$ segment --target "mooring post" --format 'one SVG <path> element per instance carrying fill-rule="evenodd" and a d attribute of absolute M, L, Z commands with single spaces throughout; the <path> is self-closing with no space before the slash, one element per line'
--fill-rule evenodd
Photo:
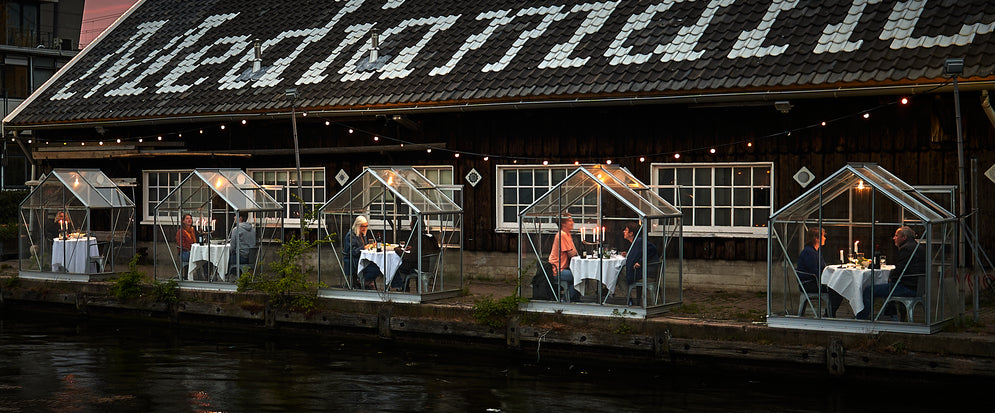
<path fill-rule="evenodd" d="M 520 321 L 518 316 L 512 316 L 508 321 L 506 333 L 506 344 L 509 349 L 521 350 L 521 346 L 519 322 Z"/>
<path fill-rule="evenodd" d="M 845 348 L 842 342 L 839 338 L 832 338 L 826 349 L 827 371 L 833 376 L 843 376 L 845 369 Z"/>

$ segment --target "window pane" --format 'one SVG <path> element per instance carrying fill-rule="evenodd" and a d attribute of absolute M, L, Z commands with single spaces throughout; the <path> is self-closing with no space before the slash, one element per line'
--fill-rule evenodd
<path fill-rule="evenodd" d="M 521 170 L 519 173 L 519 185 L 524 186 L 529 186 L 533 185 L 533 170 Z"/>
<path fill-rule="evenodd" d="M 750 172 L 751 174 L 750 168 L 734 168 L 733 175 L 733 182 L 735 186 L 750 186 Z"/>
<path fill-rule="evenodd" d="M 549 182 L 549 172 L 545 170 L 535 170 L 535 180 L 537 186 L 551 186 Z"/>
<path fill-rule="evenodd" d="M 746 188 L 734 188 L 733 191 L 734 196 L 733 201 L 733 206 L 751 206 L 750 193 L 750 189 Z"/>
<path fill-rule="evenodd" d="M 753 210 L 754 212 L 753 222 L 755 227 L 766 227 L 770 214 L 770 210 L 766 208 L 757 208 Z"/>
<path fill-rule="evenodd" d="M 711 206 L 711 188 L 696 188 L 694 192 L 695 192 L 695 206 Z"/>
<path fill-rule="evenodd" d="M 516 204 L 518 199 L 516 195 L 517 192 L 515 188 L 507 188 L 507 187 L 503 189 L 503 198 L 502 202 L 505 204 Z"/>
<path fill-rule="evenodd" d="M 532 188 L 520 188 L 518 191 L 518 199 L 520 204 L 524 205 L 531 204 L 534 200 L 532 196 L 533 192 Z"/>
<path fill-rule="evenodd" d="M 711 168 L 694 168 L 695 176 L 695 186 L 709 186 L 711 183 Z"/>
<path fill-rule="evenodd" d="M 714 206 L 728 206 L 732 205 L 731 200 L 732 196 L 731 193 L 731 189 L 727 188 L 716 188 L 714 192 L 715 196 Z"/>
<path fill-rule="evenodd" d="M 692 185 L 692 176 L 693 170 L 690 168 L 681 168 L 676 170 L 677 180 L 677 184 L 683 186 L 688 186 Z"/>
<path fill-rule="evenodd" d="M 715 186 L 732 186 L 732 168 L 715 168 Z"/>
<path fill-rule="evenodd" d="M 714 225 L 719 226 L 731 226 L 731 208 L 716 208 L 714 211 L 714 217 L 715 221 Z"/>
<path fill-rule="evenodd" d="M 750 226 L 751 224 L 750 220 L 751 216 L 751 210 L 748 208 L 735 208 L 733 214 L 733 226 Z"/>
<path fill-rule="evenodd" d="M 710 209 L 704 208 L 694 208 L 694 226 L 710 226 L 711 222 Z"/>
<path fill-rule="evenodd" d="M 658 181 L 660 185 L 674 185 L 674 168 L 663 168 L 659 170 L 658 175 L 659 178 Z"/>
<path fill-rule="evenodd" d="M 553 171 L 552 169 L 551 179 L 552 177 L 551 184 L 553 185 L 557 184 L 565 178 L 567 174 L 565 169 L 554 169 Z"/>
<path fill-rule="evenodd" d="M 517 170 L 505 170 L 503 173 L 503 186 L 513 186 L 517 185 Z"/>
<path fill-rule="evenodd" d="M 770 186 L 770 168 L 766 167 L 753 167 L 754 174 L 753 185 L 756 186 Z"/>
<path fill-rule="evenodd" d="M 503 222 L 508 223 L 517 223 L 517 208 L 513 206 L 504 206 L 503 209 Z"/>
<path fill-rule="evenodd" d="M 675 203 L 674 198 L 674 188 L 659 188 L 658 191 L 659 195 L 666 201 L 672 205 L 676 204 Z"/>
<path fill-rule="evenodd" d="M 678 188 L 679 193 L 678 206 L 689 206 L 693 205 L 692 192 L 692 188 Z"/>
<path fill-rule="evenodd" d="M 753 191 L 753 206 L 770 206 L 770 188 L 755 188 Z"/>

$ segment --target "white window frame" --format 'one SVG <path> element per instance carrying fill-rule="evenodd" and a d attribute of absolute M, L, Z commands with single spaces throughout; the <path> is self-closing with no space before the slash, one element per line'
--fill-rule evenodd
<path fill-rule="evenodd" d="M 526 207 L 551 189 L 576 170 L 580 166 L 573 164 L 558 164 L 552 165 L 530 164 L 504 164 L 495 166 L 495 206 L 495 232 L 517 233 L 519 229 L 517 219 L 518 214 L 522 208 Z M 514 203 L 506 204 L 505 193 L 504 172 L 510 170 L 525 170 L 523 169 L 539 170 L 544 169 L 549 171 L 547 185 L 539 185 L 533 180 L 532 184 L 526 185 L 515 185 L 516 188 L 532 190 L 531 202 L 521 203 L 517 197 Z M 508 205 L 516 208 L 514 222 L 504 222 L 505 209 Z M 564 170 L 564 175 L 558 181 L 554 175 L 554 170 Z M 576 208 L 583 210 L 585 206 L 579 204 Z"/>
<path fill-rule="evenodd" d="M 296 180 L 292 185 L 290 179 L 296 179 L 297 170 L 294 166 L 287 168 L 246 168 L 246 174 L 258 184 L 279 203 L 284 205 L 284 228 L 300 228 L 301 222 L 300 218 L 291 216 L 291 209 L 300 203 L 291 195 L 297 193 Z M 308 173 L 321 172 L 323 176 L 322 185 L 315 185 L 313 179 L 311 185 L 302 185 L 301 189 L 312 193 L 311 201 L 305 201 L 305 205 L 315 211 L 325 204 L 328 198 L 327 187 L 328 174 L 324 167 L 300 167 L 302 174 Z M 272 182 L 256 179 L 255 173 L 274 173 L 275 176 L 285 172 L 288 178 L 285 184 L 281 183 L 276 179 Z M 284 191 L 284 196 L 279 196 L 279 191 Z M 314 192 L 320 189 L 320 196 Z M 310 226 L 317 226 L 315 222 Z"/>
<path fill-rule="evenodd" d="M 142 217 L 141 224 L 146 225 L 151 225 L 155 224 L 154 218 L 152 214 L 157 203 L 170 192 L 184 179 L 194 170 L 192 169 L 156 169 L 152 170 L 142 170 L 142 182 L 141 186 L 143 203 L 142 204 Z M 162 195 L 159 199 L 154 199 L 149 196 L 150 186 L 149 174 L 178 174 L 178 179 L 175 183 L 176 185 L 158 185 L 154 186 L 159 190 L 165 189 L 165 192 L 158 192 Z M 167 218 L 174 219 L 172 216 Z"/>
<path fill-rule="evenodd" d="M 765 238 L 768 233 L 768 219 L 774 208 L 774 162 L 731 162 L 729 163 L 651 163 L 651 187 L 666 200 L 678 200 L 677 190 L 683 187 L 675 181 L 660 183 L 660 170 L 668 169 L 692 169 L 692 186 L 682 186 L 692 191 L 708 191 L 710 206 L 691 206 L 695 213 L 706 209 L 710 210 L 710 220 L 712 225 L 696 225 L 685 209 L 689 206 L 673 205 L 685 212 L 685 218 L 682 222 L 684 236 L 699 237 L 744 238 Z M 749 209 L 750 226 L 734 226 L 735 214 L 730 210 L 730 225 L 715 225 L 716 213 L 717 208 L 715 204 L 717 189 L 730 191 L 730 202 L 729 209 L 736 210 L 737 194 L 743 194 L 742 189 L 747 189 L 750 204 L 737 209 Z M 734 176 L 737 169 L 749 168 L 750 174 L 749 185 L 735 185 L 735 176 L 731 177 L 729 185 L 717 185 L 715 181 L 715 172 L 716 168 L 731 168 Z M 711 169 L 708 184 L 698 184 L 695 180 L 695 171 Z M 754 172 L 754 168 L 767 168 L 769 176 L 767 185 L 757 181 Z M 757 191 L 767 190 L 766 206 L 757 203 Z M 762 222 L 755 214 L 761 207 L 767 210 Z M 663 192 L 669 189 L 675 192 L 673 196 L 666 196 Z M 728 206 L 720 206 L 724 210 Z"/>

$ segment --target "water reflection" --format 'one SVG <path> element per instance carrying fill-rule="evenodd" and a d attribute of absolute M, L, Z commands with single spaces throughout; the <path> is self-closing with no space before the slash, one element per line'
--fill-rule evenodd
<path fill-rule="evenodd" d="M 885 407 L 910 412 L 951 408 L 950 400 L 868 401 L 855 396 L 870 387 L 850 381 L 763 376 L 753 372 L 732 372 L 704 365 L 678 369 L 666 364 L 641 370 L 608 361 L 584 363 L 543 358 L 543 362 L 499 350 L 482 351 L 459 347 L 425 347 L 380 340 L 237 332 L 213 328 L 172 327 L 164 324 L 150 326 L 139 322 L 82 321 L 8 312 L 0 314 L 0 412 L 279 412 L 294 411 L 333 412 L 569 412 L 598 411 L 627 412 L 754 412 L 781 411 L 816 412 L 867 411 Z M 873 383 L 876 392 L 907 391 L 904 384 L 892 388 L 883 383 Z"/>

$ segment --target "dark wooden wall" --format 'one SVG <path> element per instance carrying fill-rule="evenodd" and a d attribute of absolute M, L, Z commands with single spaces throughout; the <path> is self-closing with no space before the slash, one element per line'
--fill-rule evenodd
<path fill-rule="evenodd" d="M 319 115 L 301 119 L 298 123 L 301 148 L 397 145 L 390 137 L 416 143 L 445 142 L 447 149 L 465 152 L 459 159 L 446 150 L 397 152 L 381 151 L 334 155 L 302 155 L 302 166 L 325 166 L 329 197 L 342 187 L 332 178 L 341 168 L 355 178 L 365 165 L 452 164 L 457 184 L 466 184 L 463 178 L 472 167 L 484 176 L 478 187 L 464 186 L 465 247 L 473 251 L 517 251 L 517 235 L 495 232 L 495 165 L 507 164 L 518 158 L 518 164 L 541 164 L 541 159 L 557 164 L 604 162 L 607 158 L 627 168 L 648 184 L 651 162 L 774 162 L 774 211 L 805 191 L 791 178 L 802 165 L 816 174 L 816 183 L 849 162 L 876 162 L 912 185 L 956 185 L 958 181 L 955 119 L 952 95 L 917 96 L 909 105 L 894 104 L 899 97 L 828 98 L 792 101 L 793 108 L 787 113 L 778 112 L 771 102 L 728 106 L 649 105 L 480 111 L 407 115 L 419 128 L 404 127 L 385 116 L 338 120 L 329 127 Z M 186 132 L 184 139 L 189 150 L 294 148 L 288 118 L 242 125 L 230 122 L 224 132 L 217 127 L 220 122 L 109 130 L 109 135 L 135 136 L 204 128 L 205 134 Z M 992 255 L 995 240 L 995 185 L 981 174 L 995 162 L 995 129 L 980 109 L 978 92 L 964 92 L 961 97 L 963 115 L 965 164 L 976 157 L 980 175 L 966 179 L 979 179 L 981 245 Z M 176 157 L 67 161 L 56 166 L 99 167 L 112 176 L 140 176 L 142 169 L 217 167 L 293 167 L 293 156 L 261 156 L 249 158 L 211 157 Z M 686 238 L 685 256 L 693 259 L 766 260 L 767 239 L 721 238 Z M 385 137 L 379 143 L 373 142 L 371 133 Z M 490 154 L 489 162 L 473 154 Z M 860 115 L 871 108 L 869 119 Z M 672 153 L 682 153 L 677 161 Z"/>

